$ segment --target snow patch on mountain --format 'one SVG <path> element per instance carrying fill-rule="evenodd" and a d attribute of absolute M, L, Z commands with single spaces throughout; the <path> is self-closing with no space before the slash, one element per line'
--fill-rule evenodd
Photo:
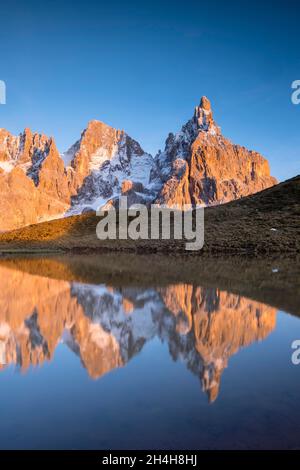
<path fill-rule="evenodd" d="M 80 141 L 67 152 L 64 155 L 65 162 L 71 158 L 71 167 L 73 172 L 76 172 L 79 165 L 85 168 L 85 174 L 82 185 L 77 191 L 77 195 L 72 198 L 72 205 L 67 215 L 78 214 L 85 210 L 91 209 L 96 210 L 110 200 L 120 196 L 123 182 L 128 180 L 136 183 L 140 183 L 142 192 L 150 184 L 150 175 L 154 168 L 154 161 L 151 155 L 143 151 L 139 144 L 122 131 L 117 131 L 97 121 L 92 121 L 86 131 L 83 132 Z M 92 135 L 93 139 L 98 140 L 101 144 L 92 152 L 90 151 L 87 140 Z M 101 133 L 101 138 L 99 138 L 99 133 Z"/>
<path fill-rule="evenodd" d="M 0 168 L 6 173 L 10 173 L 15 166 L 14 162 L 12 161 L 3 161 L 5 162 L 0 162 Z"/>

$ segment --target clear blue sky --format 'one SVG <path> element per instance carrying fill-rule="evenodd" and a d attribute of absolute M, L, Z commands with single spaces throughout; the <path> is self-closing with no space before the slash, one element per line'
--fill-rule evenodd
<path fill-rule="evenodd" d="M 265 1 L 201 1 L 95 1 L 17 1 L 1 2 L 0 49 L 1 56 L 0 77 L 7 85 L 7 104 L 0 107 L 0 126 L 18 134 L 25 126 L 55 137 L 59 150 L 64 151 L 77 139 L 89 120 L 99 119 L 115 127 L 124 129 L 148 151 L 154 154 L 162 146 L 169 131 L 177 131 L 192 114 L 202 94 L 208 96 L 212 102 L 216 120 L 226 136 L 235 142 L 259 151 L 269 159 L 273 174 L 281 180 L 300 173 L 300 107 L 291 104 L 291 82 L 300 78 L 300 2 L 296 0 Z"/>

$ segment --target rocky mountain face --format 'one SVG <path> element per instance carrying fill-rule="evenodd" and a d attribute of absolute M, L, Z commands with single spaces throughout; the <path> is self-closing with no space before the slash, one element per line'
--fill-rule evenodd
<path fill-rule="evenodd" d="M 53 139 L 40 134 L 34 133 L 27 129 L 17 137 L 13 136 L 4 129 L 0 129 L 0 232 L 52 218 L 58 217 L 68 209 L 70 202 L 67 173 Z"/>
<path fill-rule="evenodd" d="M 232 143 L 222 135 L 219 127 L 215 124 L 209 100 L 203 97 L 199 106 L 196 107 L 193 118 L 188 121 L 177 134 L 169 134 L 164 151 L 159 153 L 154 159 L 142 149 L 140 145 L 123 131 L 115 129 L 99 121 L 91 121 L 81 135 L 80 139 L 64 154 L 60 155 L 53 139 L 41 134 L 33 133 L 28 129 L 18 136 L 13 136 L 4 129 L 0 129 L 0 231 L 5 231 L 46 220 L 72 214 L 76 214 L 105 205 L 116 205 L 120 194 L 128 196 L 128 203 L 151 203 L 182 206 L 186 204 L 217 204 L 251 194 L 276 184 L 275 178 L 271 177 L 268 162 L 259 154 Z"/>
<path fill-rule="evenodd" d="M 28 128 L 16 138 L 2 128 L 0 133 L 0 231 L 8 230 L 50 219 L 70 214 L 77 214 L 87 209 L 96 209 L 110 198 L 127 190 L 126 180 L 132 190 L 132 181 L 139 190 L 145 193 L 145 186 L 149 183 L 150 173 L 154 166 L 153 158 L 142 150 L 141 146 L 123 131 L 117 130 L 98 121 L 91 121 L 83 132 L 80 139 L 64 154 L 60 155 L 56 147 L 54 139 L 40 134 L 33 134 Z"/>
<path fill-rule="evenodd" d="M 154 166 L 152 157 L 143 151 L 140 145 L 123 131 L 117 130 L 99 121 L 91 121 L 86 129 L 82 134 L 80 140 L 73 145 L 63 156 L 66 163 L 70 162 L 70 187 L 72 198 L 72 213 L 79 213 L 87 206 L 96 210 L 99 206 L 114 196 L 120 194 L 123 182 L 129 180 L 139 184 L 142 192 L 149 182 L 150 172 Z"/>
<path fill-rule="evenodd" d="M 46 361 L 52 360 L 57 346 L 62 342 L 76 354 L 91 377 L 97 379 L 116 368 L 124 366 L 143 349 L 148 342 L 155 338 L 168 345 L 169 352 L 174 361 L 182 361 L 190 371 L 198 377 L 203 390 L 208 396 L 209 401 L 214 401 L 218 395 L 222 373 L 227 366 L 231 356 L 255 341 L 263 340 L 276 326 L 276 309 L 253 300 L 213 288 L 205 288 L 189 284 L 176 284 L 158 288 L 111 287 L 103 284 L 94 285 L 49 278 L 1 266 L 0 271 L 0 369 L 14 364 L 24 372 L 31 366 L 41 365 Z"/>
<path fill-rule="evenodd" d="M 247 150 L 245 147 L 233 144 L 221 134 L 220 128 L 215 124 L 210 102 L 206 97 L 202 97 L 200 105 L 195 108 L 194 116 L 185 124 L 177 134 L 170 133 L 166 141 L 165 150 L 157 155 L 155 159 L 156 167 L 151 176 L 151 181 L 156 183 L 158 190 L 156 202 L 170 206 L 177 205 L 181 208 L 184 204 L 201 205 L 207 205 L 227 202 L 259 191 L 277 183 L 276 179 L 270 176 L 269 162 L 257 152 Z"/>

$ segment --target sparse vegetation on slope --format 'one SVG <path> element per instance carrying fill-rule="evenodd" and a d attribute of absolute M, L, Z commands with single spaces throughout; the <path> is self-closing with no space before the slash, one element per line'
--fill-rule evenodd
<path fill-rule="evenodd" d="M 205 244 L 203 250 L 196 252 L 190 252 L 190 256 L 208 253 L 224 254 L 243 253 L 252 255 L 268 253 L 295 253 L 300 252 L 300 228 L 299 224 L 300 208 L 300 175 L 287 181 L 248 197 L 223 205 L 205 208 Z M 185 240 L 115 240 L 99 241 L 96 236 L 96 228 L 99 218 L 90 212 L 86 214 L 52 221 L 30 226 L 0 235 L 0 252 L 4 253 L 25 252 L 46 252 L 57 251 L 68 252 L 109 251 L 154 252 L 185 253 Z"/>

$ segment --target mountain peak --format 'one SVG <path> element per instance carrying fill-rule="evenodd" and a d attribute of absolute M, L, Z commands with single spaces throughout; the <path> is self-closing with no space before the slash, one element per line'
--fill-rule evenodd
<path fill-rule="evenodd" d="M 210 101 L 206 96 L 202 96 L 200 102 L 200 107 L 207 111 L 211 111 L 211 105 Z"/>
<path fill-rule="evenodd" d="M 221 134 L 221 130 L 214 121 L 210 101 L 206 96 L 202 96 L 200 103 L 195 109 L 193 117 L 174 135 L 170 133 L 167 139 L 164 152 L 159 153 L 156 157 L 156 169 L 151 176 L 151 182 L 155 182 L 159 189 L 155 200 L 158 204 L 170 206 L 176 205 L 181 207 L 185 204 L 191 204 L 195 206 L 207 205 L 227 202 L 259 191 L 276 184 L 275 178 L 271 177 L 268 161 L 256 152 L 249 151 L 244 147 L 233 144 Z"/>
<path fill-rule="evenodd" d="M 194 114 L 194 120 L 196 124 L 198 130 L 207 131 L 213 134 L 220 134 L 220 129 L 215 125 L 211 108 L 211 104 L 209 100 L 206 96 L 202 96 L 200 102 L 199 106 L 196 106 Z"/>
<path fill-rule="evenodd" d="M 26 127 L 23 132 L 24 133 L 21 133 L 22 136 L 26 136 L 30 137 L 32 136 L 32 132 L 30 128 L 28 127 Z"/>
<path fill-rule="evenodd" d="M 91 131 L 98 131 L 106 129 L 110 129 L 114 131 L 115 132 L 119 131 L 118 130 L 109 125 L 104 122 L 99 120 L 93 119 L 94 120 L 90 120 L 87 125 L 86 130 Z"/>

